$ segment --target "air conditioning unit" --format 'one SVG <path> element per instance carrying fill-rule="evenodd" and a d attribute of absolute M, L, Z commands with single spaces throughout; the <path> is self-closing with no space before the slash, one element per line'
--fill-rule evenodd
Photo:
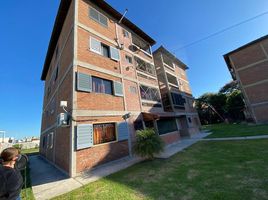
<path fill-rule="evenodd" d="M 69 117 L 67 113 L 60 113 L 57 118 L 57 126 L 60 127 L 68 127 L 70 125 L 69 121 Z"/>

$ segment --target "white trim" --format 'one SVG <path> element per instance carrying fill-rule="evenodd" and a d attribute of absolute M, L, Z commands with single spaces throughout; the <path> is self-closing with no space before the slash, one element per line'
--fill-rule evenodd
<path fill-rule="evenodd" d="M 174 72 L 175 72 L 175 68 L 173 68 L 164 62 L 163 61 L 164 67 L 166 67 L 168 69 L 173 71 Z"/>
<path fill-rule="evenodd" d="M 265 101 L 263 102 L 251 104 L 251 106 L 255 107 L 264 105 L 268 104 L 268 101 Z"/>
<path fill-rule="evenodd" d="M 264 59 L 259 61 L 245 66 L 243 67 L 238 68 L 240 69 L 236 69 L 237 72 L 250 68 L 255 66 L 256 65 L 260 64 L 264 62 L 268 61 L 268 59 L 266 58 Z"/>
<path fill-rule="evenodd" d="M 142 75 L 150 77 L 150 78 L 155 80 L 156 82 L 158 80 L 156 76 L 153 76 L 149 74 L 144 72 L 145 71 L 138 70 L 140 69 L 135 68 L 138 74 L 142 74 Z"/>
<path fill-rule="evenodd" d="M 112 40 L 98 32 L 91 28 L 79 22 L 77 23 L 78 27 L 79 27 L 83 29 L 88 32 L 93 34 L 114 45 L 117 46 L 117 43 L 113 40 Z"/>
<path fill-rule="evenodd" d="M 80 109 L 82 110 L 74 110 L 72 111 L 74 116 L 79 117 L 97 117 L 104 116 L 102 117 L 109 116 L 121 116 L 129 112 L 131 112 L 132 115 L 134 115 L 138 116 L 141 112 L 142 111 L 119 111 L 103 110 L 105 111 L 97 110 L 84 110 Z"/>
<path fill-rule="evenodd" d="M 141 102 L 144 103 L 148 103 L 161 104 L 161 102 L 152 100 L 141 99 Z"/>
<path fill-rule="evenodd" d="M 268 79 L 264 79 L 264 80 L 253 83 L 252 84 L 244 85 L 244 88 L 248 88 L 251 87 L 265 83 L 267 83 L 268 81 Z"/>

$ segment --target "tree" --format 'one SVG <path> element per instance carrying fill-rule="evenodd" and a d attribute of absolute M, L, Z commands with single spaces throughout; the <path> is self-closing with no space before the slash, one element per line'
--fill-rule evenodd
<path fill-rule="evenodd" d="M 200 119 L 202 124 L 215 123 L 223 121 L 226 121 L 221 118 L 227 119 L 230 121 L 241 121 L 245 119 L 244 114 L 245 105 L 243 100 L 243 96 L 241 92 L 237 81 L 231 81 L 223 86 L 218 93 L 206 93 L 200 96 L 196 101 L 196 108 L 199 114 Z"/>

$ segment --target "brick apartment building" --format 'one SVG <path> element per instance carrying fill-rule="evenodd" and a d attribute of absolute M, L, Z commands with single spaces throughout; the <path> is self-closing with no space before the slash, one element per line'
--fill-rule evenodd
<path fill-rule="evenodd" d="M 254 122 L 259 124 L 264 123 L 268 123 L 268 36 L 264 36 L 241 47 L 223 56 L 226 62 L 233 79 L 238 81 L 243 94 L 247 109 L 248 116 L 245 117 L 249 118 L 250 117 Z"/>
<path fill-rule="evenodd" d="M 182 125 L 176 109 L 165 111 L 167 106 L 162 104 L 155 65 L 151 48 L 155 43 L 153 39 L 126 18 L 120 21 L 122 15 L 103 0 L 62 0 L 59 9 L 54 26 L 45 61 L 41 78 L 45 83 L 42 120 L 40 153 L 47 159 L 64 171 L 71 177 L 87 169 L 91 169 L 107 162 L 128 156 L 130 147 L 135 139 L 135 131 L 147 127 L 155 128 L 156 132 L 161 135 L 162 139 L 168 144 L 178 141 L 182 132 L 186 135 L 190 135 L 198 131 L 198 124 L 192 113 L 188 116 L 185 112 L 195 112 L 192 107 L 183 109 L 181 104 L 179 111 L 183 110 L 184 121 Z M 173 72 L 175 76 L 181 73 L 185 75 L 180 79 L 186 83 L 185 89 L 180 91 L 177 87 L 177 93 L 182 92 L 188 104 L 192 106 L 193 102 L 185 72 L 186 66 L 172 58 L 178 66 Z M 64 109 L 60 107 L 60 101 L 68 101 L 66 109 L 71 116 L 69 127 L 62 127 L 57 125 L 57 119 L 60 113 L 64 113 Z M 130 118 L 125 121 L 122 116 L 130 112 Z M 182 100 L 182 96 L 174 96 L 176 102 Z"/>
<path fill-rule="evenodd" d="M 174 121 L 177 123 L 177 127 L 180 133 L 180 136 L 190 136 L 198 132 L 201 125 L 196 109 L 194 107 L 194 98 L 192 95 L 189 83 L 186 72 L 188 68 L 187 66 L 162 46 L 153 52 L 154 61 L 156 69 L 163 107 L 165 114 L 172 118 L 166 118 L 165 121 Z M 161 119 L 157 122 L 161 124 Z"/>

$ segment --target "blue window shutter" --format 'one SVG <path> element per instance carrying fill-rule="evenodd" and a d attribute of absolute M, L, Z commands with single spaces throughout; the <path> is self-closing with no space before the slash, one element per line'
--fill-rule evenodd
<path fill-rule="evenodd" d="M 79 91 L 92 92 L 92 77 L 89 75 L 78 72 L 77 75 L 77 90 Z"/>
<path fill-rule="evenodd" d="M 117 129 L 118 137 L 118 141 L 127 140 L 129 136 L 128 123 L 126 122 L 119 122 L 121 123 L 117 123 Z"/>
<path fill-rule="evenodd" d="M 92 37 L 90 37 L 90 50 L 96 53 L 101 54 L 101 42 L 96 39 Z"/>
<path fill-rule="evenodd" d="M 114 95 L 117 96 L 122 96 L 123 98 L 123 87 L 122 83 L 114 81 L 113 83 Z"/>
<path fill-rule="evenodd" d="M 80 124 L 82 125 L 77 125 L 76 145 L 76 148 L 77 150 L 91 147 L 92 145 L 93 147 L 93 125 L 91 124 Z"/>
<path fill-rule="evenodd" d="M 111 59 L 118 61 L 120 60 L 119 51 L 119 50 L 115 48 L 110 46 L 110 55 Z"/>

